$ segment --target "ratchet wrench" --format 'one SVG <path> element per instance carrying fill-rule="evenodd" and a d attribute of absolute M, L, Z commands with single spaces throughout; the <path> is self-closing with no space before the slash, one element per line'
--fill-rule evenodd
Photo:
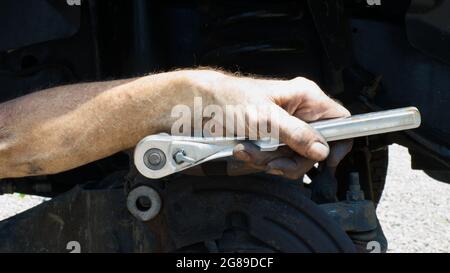
<path fill-rule="evenodd" d="M 233 148 L 238 144 L 245 141 L 250 141 L 244 138 L 232 137 L 220 137 L 209 138 L 178 136 L 173 136 L 166 134 L 158 134 L 145 137 L 137 144 L 134 154 L 134 162 L 139 172 L 147 178 L 156 179 L 164 177 L 184 170 L 211 160 L 232 156 Z M 326 141 L 334 141 L 404 130 L 418 128 L 421 122 L 421 117 L 417 108 L 413 107 L 407 107 L 396 109 L 357 115 L 346 118 L 333 119 L 309 123 L 315 129 L 324 137 Z M 269 151 L 285 144 L 272 140 L 251 141 L 263 151 Z"/>

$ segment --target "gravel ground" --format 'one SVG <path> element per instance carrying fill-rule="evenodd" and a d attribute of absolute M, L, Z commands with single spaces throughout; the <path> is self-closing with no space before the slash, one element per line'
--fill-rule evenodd
<path fill-rule="evenodd" d="M 389 243 L 388 252 L 450 252 L 450 185 L 445 184 L 434 180 L 421 171 L 410 170 L 410 157 L 407 149 L 398 145 L 390 145 L 390 153 L 388 175 L 384 193 L 377 210 L 378 215 Z M 32 196 L 21 196 L 16 194 L 0 196 L 0 220 L 5 219 L 39 204 L 46 199 Z"/>
<path fill-rule="evenodd" d="M 6 219 L 40 204 L 47 199 L 35 196 L 30 196 L 28 195 L 24 196 L 17 194 L 12 195 L 4 195 L 0 196 L 0 220 Z"/>
<path fill-rule="evenodd" d="M 423 172 L 410 169 L 410 156 L 406 148 L 398 145 L 391 145 L 390 150 L 388 174 L 384 192 L 377 210 L 378 215 L 389 244 L 388 252 L 450 252 L 450 185 L 435 180 L 429 177 Z"/>

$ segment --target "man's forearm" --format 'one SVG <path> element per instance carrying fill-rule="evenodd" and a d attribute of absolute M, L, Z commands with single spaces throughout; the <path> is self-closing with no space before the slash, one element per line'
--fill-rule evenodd
<path fill-rule="evenodd" d="M 59 173 L 97 160 L 134 146 L 146 135 L 171 131 L 172 124 L 178 126 L 179 117 L 172 117 L 171 113 L 174 106 L 182 104 L 194 111 L 194 97 L 202 97 L 202 105 L 213 106 L 217 110 L 218 124 L 215 123 L 214 131 L 231 133 L 248 138 L 253 124 L 270 125 L 277 137 L 290 148 L 283 151 L 265 152 L 251 150 L 248 146 L 233 150 L 235 158 L 245 162 L 249 167 L 294 179 L 301 177 L 316 162 L 325 160 L 330 153 L 330 149 L 324 138 L 307 123 L 317 120 L 350 116 L 348 111 L 325 94 L 314 82 L 300 77 L 290 80 L 268 80 L 237 76 L 211 70 L 183 70 L 126 80 L 73 85 L 54 88 L 35 93 L 0 105 L 0 179 Z M 205 122 L 211 115 L 191 115 L 191 126 L 198 129 L 197 123 Z M 228 106 L 238 106 L 232 111 L 226 111 Z M 246 117 L 235 124 L 234 120 L 238 117 Z"/>
<path fill-rule="evenodd" d="M 196 92 L 195 88 L 188 86 L 183 72 L 172 72 L 128 80 L 94 83 L 88 83 L 58 87 L 35 93 L 0 105 L 0 178 L 20 177 L 56 173 L 77 167 L 132 147 L 146 135 L 169 130 L 171 107 L 179 101 L 191 101 Z"/>

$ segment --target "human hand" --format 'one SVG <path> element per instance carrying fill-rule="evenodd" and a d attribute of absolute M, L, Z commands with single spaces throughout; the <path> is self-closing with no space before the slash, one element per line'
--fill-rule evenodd
<path fill-rule="evenodd" d="M 201 78 L 201 90 L 212 97 L 211 102 L 222 106 L 231 105 L 240 105 L 240 110 L 244 111 L 251 106 L 257 105 L 258 113 L 241 113 L 245 118 L 244 122 L 231 129 L 224 126 L 226 131 L 232 130 L 239 131 L 239 126 L 244 126 L 243 130 L 247 136 L 252 133 L 249 125 L 267 122 L 273 128 L 277 128 L 279 135 L 279 140 L 287 144 L 287 147 L 283 147 L 271 152 L 260 152 L 256 146 L 249 143 L 237 145 L 234 150 L 234 158 L 246 163 L 244 166 L 247 171 L 250 169 L 267 171 L 272 174 L 285 176 L 292 179 L 300 178 L 317 162 L 327 159 L 327 166 L 335 168 L 351 149 L 351 141 L 344 141 L 333 143 L 330 147 L 323 137 L 307 123 L 318 120 L 345 117 L 350 116 L 349 111 L 328 96 L 313 82 L 307 79 L 299 77 L 292 80 L 269 80 L 240 77 L 219 73 L 214 76 L 208 75 L 215 80 L 208 81 L 200 75 L 195 76 Z M 239 173 L 239 169 L 235 167 L 235 172 Z M 236 118 L 227 116 L 226 118 Z"/>

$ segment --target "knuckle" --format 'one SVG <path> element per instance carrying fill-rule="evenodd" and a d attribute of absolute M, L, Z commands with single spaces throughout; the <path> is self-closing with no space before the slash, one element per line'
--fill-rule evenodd
<path fill-rule="evenodd" d="M 307 80 L 309 80 L 303 77 L 299 76 L 294 78 L 290 81 L 296 82 L 300 82 L 298 83 L 303 82 Z"/>
<path fill-rule="evenodd" d="M 308 79 L 305 79 L 304 83 L 308 89 L 308 91 L 317 94 L 325 94 L 316 82 L 313 81 Z"/>
<path fill-rule="evenodd" d="M 319 87 L 317 83 L 311 80 L 304 77 L 297 77 L 292 80 L 292 82 L 295 84 L 301 86 L 308 91 L 313 91 L 317 92 L 318 91 L 322 92 L 321 88 Z"/>

